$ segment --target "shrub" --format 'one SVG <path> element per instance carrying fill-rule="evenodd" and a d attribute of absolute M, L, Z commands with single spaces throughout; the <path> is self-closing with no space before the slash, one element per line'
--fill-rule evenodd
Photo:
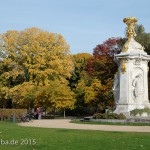
<path fill-rule="evenodd" d="M 146 114 L 150 115 L 150 109 L 149 108 L 145 108 L 143 109 L 135 109 L 131 111 L 130 110 L 130 115 L 133 116 L 135 116 L 140 115 L 140 116 L 144 113 L 148 113 Z"/>
<path fill-rule="evenodd" d="M 94 119 L 100 119 L 98 118 L 104 119 L 104 114 L 100 113 L 95 113 L 93 116 Z"/>
<path fill-rule="evenodd" d="M 119 118 L 117 119 L 126 119 L 126 116 L 124 114 L 120 113 L 118 116 Z"/>
<path fill-rule="evenodd" d="M 0 109 L 0 117 L 2 121 L 4 118 L 10 119 L 14 114 L 17 118 L 27 113 L 27 109 Z"/>
<path fill-rule="evenodd" d="M 108 114 L 104 113 L 106 114 L 99 113 L 95 113 L 93 116 L 94 119 L 125 119 L 126 118 L 125 115 L 121 114 L 111 113 L 106 113 Z"/>

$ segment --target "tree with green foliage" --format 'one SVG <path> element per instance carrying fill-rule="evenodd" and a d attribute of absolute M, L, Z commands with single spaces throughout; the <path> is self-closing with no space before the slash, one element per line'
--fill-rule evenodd
<path fill-rule="evenodd" d="M 145 28 L 141 25 L 136 25 L 135 27 L 135 31 L 137 35 L 135 38 L 135 40 L 141 44 L 143 46 L 144 46 L 145 49 L 144 49 L 150 56 L 150 33 L 146 33 L 145 30 Z"/>
<path fill-rule="evenodd" d="M 92 57 L 92 55 L 87 53 L 80 53 L 76 54 L 72 56 L 73 58 L 74 68 L 74 72 L 73 70 L 72 75 L 70 79 L 69 78 L 70 86 L 72 89 L 75 89 L 77 84 L 80 79 L 84 77 L 84 74 L 86 74 L 86 72 L 88 68 L 87 69 L 88 65 L 87 67 L 88 62 Z"/>
<path fill-rule="evenodd" d="M 88 65 L 89 61 L 92 57 L 92 55 L 87 53 L 81 53 L 73 55 L 74 68 L 74 72 L 73 70 L 72 75 L 70 79 L 69 80 L 69 85 L 71 88 L 73 92 L 74 90 L 75 96 L 75 100 L 76 98 L 74 110 L 70 111 L 72 112 L 69 111 L 69 113 L 76 115 L 83 115 L 85 112 L 85 108 L 86 110 L 88 106 L 85 102 L 85 97 L 84 99 L 85 92 L 86 91 L 82 90 L 82 85 L 79 89 L 79 85 L 80 86 L 82 81 L 85 81 L 86 83 L 86 84 L 90 85 L 91 78 L 88 74 L 87 69 L 88 71 Z"/>

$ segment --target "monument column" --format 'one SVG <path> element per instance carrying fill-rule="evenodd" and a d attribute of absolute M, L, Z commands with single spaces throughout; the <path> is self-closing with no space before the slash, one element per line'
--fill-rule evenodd
<path fill-rule="evenodd" d="M 137 22 L 137 18 L 134 18 L 130 17 L 128 18 L 124 18 L 123 22 L 127 24 L 127 28 L 126 35 L 128 39 L 127 40 L 120 54 L 116 54 L 114 58 L 118 65 L 118 72 L 115 76 L 114 83 L 114 89 L 113 87 L 115 101 L 116 105 L 115 113 L 122 113 L 129 117 L 131 111 L 135 109 L 142 109 L 148 107 L 150 107 L 150 105 L 148 97 L 148 61 L 150 60 L 150 56 L 144 51 L 144 47 L 142 47 L 142 45 L 135 41 L 134 37 L 136 36 L 135 29 L 134 31 L 134 26 Z"/>

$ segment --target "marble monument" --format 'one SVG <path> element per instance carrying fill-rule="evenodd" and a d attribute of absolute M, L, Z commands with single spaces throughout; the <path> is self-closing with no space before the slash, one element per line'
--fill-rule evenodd
<path fill-rule="evenodd" d="M 148 64 L 149 59 L 150 61 L 150 56 L 144 51 L 144 47 L 136 41 L 135 40 L 134 38 L 136 35 L 134 28 L 134 27 L 137 22 L 137 18 L 130 17 L 128 18 L 124 18 L 123 22 L 127 24 L 127 28 L 126 32 L 127 40 L 120 54 L 116 54 L 113 59 L 117 62 L 118 66 L 118 71 L 115 75 L 114 80 L 114 84 L 113 88 L 114 96 L 116 107 L 114 113 L 118 113 L 116 114 L 122 113 L 127 116 L 130 116 L 130 111 L 134 110 L 135 109 L 142 109 L 148 107 L 150 108 L 150 105 L 148 95 L 148 69 L 149 71 Z"/>

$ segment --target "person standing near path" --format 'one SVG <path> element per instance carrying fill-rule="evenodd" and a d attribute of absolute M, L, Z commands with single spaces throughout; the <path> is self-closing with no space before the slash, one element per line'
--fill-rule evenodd
<path fill-rule="evenodd" d="M 38 120 L 42 119 L 41 118 L 41 114 L 42 112 L 41 111 L 41 107 L 39 107 L 37 108 Z"/>

